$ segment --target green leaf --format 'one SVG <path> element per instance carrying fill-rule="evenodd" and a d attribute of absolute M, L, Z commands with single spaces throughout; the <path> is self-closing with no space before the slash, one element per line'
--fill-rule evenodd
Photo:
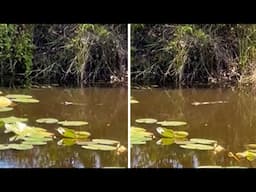
<path fill-rule="evenodd" d="M 174 137 L 177 138 L 184 138 L 188 136 L 189 135 L 188 132 L 182 131 L 174 131 Z"/>
<path fill-rule="evenodd" d="M 140 102 L 134 99 L 131 99 L 130 103 L 132 104 L 136 104 Z"/>
<path fill-rule="evenodd" d="M 31 99 L 33 98 L 29 99 L 23 98 L 25 99 L 21 98 L 15 98 L 17 99 L 12 99 L 12 101 L 19 103 L 39 103 L 39 100 L 35 99 Z"/>
<path fill-rule="evenodd" d="M 59 140 L 57 144 L 60 145 L 67 146 L 71 146 L 75 144 L 76 144 L 76 139 L 64 138 L 65 139 L 61 139 L 60 142 Z"/>
<path fill-rule="evenodd" d="M 250 144 L 246 145 L 246 148 L 251 149 L 256 149 L 256 144 Z"/>
<path fill-rule="evenodd" d="M 0 108 L 6 107 L 12 104 L 12 101 L 9 99 L 3 96 L 0 96 Z"/>
<path fill-rule="evenodd" d="M 92 139 L 92 142 L 99 144 L 110 145 L 115 145 L 120 144 L 120 142 L 115 140 L 105 139 Z"/>
<path fill-rule="evenodd" d="M 141 132 L 146 131 L 146 129 L 139 127 L 131 126 L 131 131 L 143 131 Z"/>
<path fill-rule="evenodd" d="M 48 142 L 38 141 L 23 141 L 22 144 L 31 145 L 46 145 L 47 143 Z"/>
<path fill-rule="evenodd" d="M 214 147 L 209 145 L 195 144 L 187 144 L 185 145 L 180 145 L 181 148 L 187 149 L 202 150 L 214 150 Z"/>
<path fill-rule="evenodd" d="M 77 131 L 70 129 L 61 127 L 60 126 L 57 130 L 62 136 L 70 138 L 74 138 L 79 139 L 88 138 L 91 134 L 89 132 L 83 131 Z"/>
<path fill-rule="evenodd" d="M 33 146 L 32 145 L 22 144 L 9 144 L 9 148 L 11 149 L 20 150 L 28 150 L 33 148 Z"/>
<path fill-rule="evenodd" d="M 15 94 L 10 94 L 6 95 L 7 98 L 14 99 L 29 99 L 33 97 L 29 95 Z"/>
<path fill-rule="evenodd" d="M 3 121 L 5 123 L 12 123 L 21 122 L 25 122 L 29 120 L 26 118 L 22 118 L 11 116 L 12 117 L 0 118 L 0 121 Z"/>
<path fill-rule="evenodd" d="M 162 138 L 156 142 L 156 144 L 161 145 L 170 145 L 174 143 L 174 139 L 172 138 Z"/>
<path fill-rule="evenodd" d="M 12 111 L 14 109 L 10 107 L 2 107 L 4 108 L 0 108 L 0 112 L 5 112 Z"/>
<path fill-rule="evenodd" d="M 159 134 L 165 137 L 169 137 L 173 138 L 174 136 L 174 131 L 171 129 L 164 128 L 160 127 L 157 127 L 156 130 Z"/>
<path fill-rule="evenodd" d="M 215 140 L 204 139 L 198 138 L 193 138 L 189 140 L 195 143 L 204 144 L 210 144 L 208 145 L 213 144 L 217 143 L 217 141 Z"/>
<path fill-rule="evenodd" d="M 187 125 L 187 123 L 182 121 L 160 121 L 156 123 L 162 126 L 182 126 Z"/>
<path fill-rule="evenodd" d="M 58 119 L 52 118 L 39 118 L 41 119 L 37 119 L 36 122 L 39 123 L 53 124 L 58 123 Z"/>
<path fill-rule="evenodd" d="M 61 121 L 57 123 L 63 126 L 79 126 L 88 125 L 88 122 L 84 121 Z"/>
<path fill-rule="evenodd" d="M 118 149 L 117 148 L 113 146 L 106 145 L 94 144 L 90 144 L 86 146 L 83 146 L 81 147 L 85 149 L 96 150 L 111 151 Z"/>
<path fill-rule="evenodd" d="M 212 165 L 207 165 L 203 166 L 199 166 L 196 168 L 224 168 L 222 166 Z"/>
<path fill-rule="evenodd" d="M 9 149 L 9 146 L 6 144 L 0 144 L 0 150 L 5 150 Z"/>
<path fill-rule="evenodd" d="M 156 119 L 148 118 L 143 118 L 141 119 L 136 119 L 135 122 L 138 123 L 152 124 L 156 123 L 158 121 Z"/>

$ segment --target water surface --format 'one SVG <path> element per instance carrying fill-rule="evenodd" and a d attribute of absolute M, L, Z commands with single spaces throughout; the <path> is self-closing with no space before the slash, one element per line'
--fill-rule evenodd
<path fill-rule="evenodd" d="M 55 133 L 57 138 L 43 146 L 36 146 L 32 149 L 27 151 L 13 151 L 15 150 L 0 151 L 0 168 L 77 168 L 87 168 L 118 167 L 127 167 L 127 152 L 118 155 L 115 151 L 92 151 L 84 149 L 77 145 L 71 146 L 61 146 L 57 145 L 58 141 L 63 138 L 55 129 L 59 127 L 57 124 L 53 125 L 41 124 L 36 123 L 35 120 L 39 118 L 56 118 L 60 120 L 81 120 L 89 122 L 89 125 L 78 127 L 68 127 L 77 130 L 90 131 L 92 140 L 94 138 L 112 139 L 120 141 L 123 146 L 127 147 L 127 90 L 123 88 L 86 88 L 82 89 L 78 88 L 66 88 L 28 89 L 7 89 L 1 88 L 2 95 L 9 94 L 28 94 L 41 101 L 37 104 L 27 104 L 17 103 L 13 111 L 0 113 L 0 117 L 16 116 L 17 117 L 24 117 L 29 118 L 28 125 L 46 128 L 51 132 Z M 0 143 L 4 143 L 8 142 L 9 137 L 13 136 L 13 133 L 5 134 L 4 129 L 0 131 Z M 64 105 L 64 101 L 69 102 L 77 103 L 80 105 Z"/>
<path fill-rule="evenodd" d="M 132 96 L 141 103 L 132 105 L 131 110 L 132 114 L 131 119 L 131 125 L 146 128 L 154 133 L 157 138 L 144 145 L 133 145 L 131 152 L 131 167 L 138 167 L 171 168 L 193 168 L 206 165 L 237 166 L 256 167 L 255 161 L 251 162 L 245 160 L 237 161 L 233 158 L 228 157 L 228 152 L 241 152 L 245 150 L 245 144 L 256 143 L 256 95 L 252 93 L 251 94 L 230 89 L 172 89 L 168 90 L 162 89 L 154 89 L 150 90 L 132 90 Z M 156 131 L 157 124 L 150 125 L 138 124 L 134 121 L 139 118 L 154 118 L 160 121 L 167 120 L 175 120 L 186 121 L 189 125 L 178 127 L 173 127 L 174 130 L 183 130 L 189 133 L 188 138 L 201 138 L 217 140 L 220 145 L 224 147 L 226 151 L 216 154 L 211 151 L 206 151 L 188 150 L 180 148 L 177 144 L 163 146 L 155 144 L 161 137 Z M 229 102 L 225 104 L 217 104 L 193 106 L 191 102 L 219 101 L 219 100 Z"/>

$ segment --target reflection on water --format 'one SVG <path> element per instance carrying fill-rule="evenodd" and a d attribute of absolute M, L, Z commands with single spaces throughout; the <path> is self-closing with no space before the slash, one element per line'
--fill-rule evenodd
<path fill-rule="evenodd" d="M 255 162 L 249 162 L 245 160 L 237 161 L 226 154 L 231 151 L 232 153 L 241 152 L 245 150 L 244 144 L 256 143 L 256 97 L 255 95 L 228 89 L 180 89 L 175 90 L 154 89 L 150 90 L 132 90 L 132 96 L 139 100 L 140 104 L 133 104 L 131 109 L 132 111 L 131 124 L 135 126 L 145 127 L 150 131 L 154 132 L 157 138 L 144 145 L 133 145 L 131 153 L 131 167 L 155 167 L 164 168 L 170 167 L 177 168 L 196 167 L 206 165 L 237 166 L 256 167 Z M 217 140 L 220 145 L 224 147 L 226 151 L 215 154 L 211 151 L 200 151 L 181 149 L 178 145 L 174 144 L 165 146 L 157 145 L 156 142 L 160 137 L 156 130 L 157 125 L 145 125 L 134 123 L 137 118 L 154 118 L 160 120 L 177 120 L 189 122 L 187 126 L 177 127 L 172 128 L 175 130 L 183 130 L 189 132 L 188 138 L 204 138 Z M 195 106 L 191 105 L 192 102 L 219 101 L 229 101 L 225 104 L 215 104 Z"/>
<path fill-rule="evenodd" d="M 119 155 L 112 151 L 91 151 L 83 149 L 79 145 L 71 146 L 60 146 L 56 144 L 62 137 L 57 132 L 58 125 L 37 124 L 35 120 L 39 118 L 56 118 L 60 120 L 84 120 L 89 122 L 89 125 L 78 127 L 72 127 L 76 130 L 83 130 L 91 132 L 91 138 L 102 138 L 118 140 L 126 147 L 128 143 L 127 138 L 127 90 L 122 88 L 97 88 L 71 89 L 54 88 L 50 89 L 15 90 L 7 89 L 0 89 L 4 94 L 8 93 L 27 94 L 31 95 L 35 98 L 41 101 L 37 104 L 25 104 L 19 103 L 14 107 L 14 111 L 0 113 L 0 117 L 14 116 L 21 117 L 25 117 L 29 118 L 28 124 L 45 128 L 54 133 L 58 138 L 44 146 L 34 146 L 33 150 L 21 151 L 8 150 L 0 152 L 0 168 L 31 168 L 52 167 L 67 168 L 71 167 L 76 168 L 83 168 L 92 167 L 96 168 L 105 167 L 127 167 L 127 152 Z M 0 129 L 0 143 L 6 143 L 13 133 L 6 134 Z M 78 105 L 64 105 L 64 101 L 76 103 Z"/>

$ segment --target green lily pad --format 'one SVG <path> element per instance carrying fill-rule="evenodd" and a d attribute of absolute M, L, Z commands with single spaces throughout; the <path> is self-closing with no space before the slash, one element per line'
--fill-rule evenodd
<path fill-rule="evenodd" d="M 160 121 L 156 123 L 162 126 L 182 126 L 187 125 L 187 123 L 182 121 Z"/>
<path fill-rule="evenodd" d="M 47 131 L 47 130 L 42 128 L 34 127 L 27 126 L 25 123 L 19 122 L 15 122 L 17 123 L 6 123 L 5 125 L 5 129 L 6 127 L 5 133 L 13 132 L 21 138 L 26 137 L 51 137 L 55 134 L 48 132 Z"/>
<path fill-rule="evenodd" d="M 135 122 L 138 123 L 152 124 L 156 123 L 158 121 L 156 119 L 150 118 L 143 118 L 141 119 L 136 119 Z"/>
<path fill-rule="evenodd" d="M 96 144 L 94 142 L 87 140 L 81 139 L 83 140 L 79 139 L 76 139 L 76 144 L 79 145 L 83 145 Z"/>
<path fill-rule="evenodd" d="M 156 142 L 156 144 L 161 145 L 170 145 L 174 143 L 174 139 L 172 138 L 162 138 Z"/>
<path fill-rule="evenodd" d="M 6 97 L 2 96 L 0 96 L 0 108 L 6 107 L 12 104 L 12 101 Z"/>
<path fill-rule="evenodd" d="M 76 139 L 67 138 L 63 138 L 65 139 L 61 139 L 60 142 L 59 140 L 57 144 L 60 145 L 67 146 L 71 146 L 75 144 L 76 144 Z"/>
<path fill-rule="evenodd" d="M 140 129 L 136 129 L 135 127 L 135 130 L 132 126 L 131 131 L 130 140 L 131 144 L 146 144 L 146 141 L 150 141 L 152 140 L 154 135 L 152 134 L 154 133 L 148 132 L 147 131 Z"/>
<path fill-rule="evenodd" d="M 33 141 L 42 142 L 52 141 L 53 139 L 49 137 L 37 137 L 33 136 L 35 137 L 24 137 L 20 139 L 27 141 L 30 141 L 35 142 Z"/>
<path fill-rule="evenodd" d="M 106 145 L 94 144 L 88 144 L 90 145 L 83 146 L 81 147 L 85 149 L 96 150 L 111 151 L 118 149 L 117 148 L 113 146 Z"/>
<path fill-rule="evenodd" d="M 130 103 L 132 104 L 136 104 L 140 102 L 134 99 L 131 99 Z"/>
<path fill-rule="evenodd" d="M 183 140 L 175 140 L 175 144 L 182 145 L 191 144 L 195 144 L 195 143 L 191 141 L 185 140 L 181 141 Z"/>
<path fill-rule="evenodd" d="M 249 167 L 236 166 L 227 166 L 225 167 L 223 168 L 247 168 Z"/>
<path fill-rule="evenodd" d="M 0 108 L 0 112 L 5 112 L 12 111 L 14 109 L 11 107 L 2 107 L 4 108 Z"/>
<path fill-rule="evenodd" d="M 22 144 L 29 145 L 46 145 L 47 143 L 48 142 L 38 141 L 23 141 Z"/>
<path fill-rule="evenodd" d="M 0 144 L 0 150 L 5 150 L 9 149 L 9 146 L 6 144 Z"/>
<path fill-rule="evenodd" d="M 188 132 L 182 131 L 174 131 L 174 137 L 177 138 L 184 138 L 188 136 L 189 135 Z"/>
<path fill-rule="evenodd" d="M 215 140 L 204 139 L 198 138 L 192 138 L 189 140 L 195 143 L 202 144 L 210 144 L 208 145 L 213 144 L 217 143 L 217 141 Z"/>
<path fill-rule="evenodd" d="M 174 133 L 176 133 L 171 129 L 164 128 L 160 127 L 157 127 L 156 130 L 159 134 L 165 137 L 170 137 L 170 138 L 174 137 Z"/>
<path fill-rule="evenodd" d="M 195 144 L 187 144 L 185 145 L 180 145 L 181 148 L 187 149 L 202 150 L 214 150 L 214 147 L 209 145 Z"/>
<path fill-rule="evenodd" d="M 25 122 L 29 120 L 26 118 L 22 118 L 11 116 L 12 117 L 0 118 L 0 121 L 3 121 L 5 123 L 12 123 L 21 122 Z"/>
<path fill-rule="evenodd" d="M 10 94 L 6 95 L 7 98 L 14 99 L 29 99 L 33 97 L 29 95 L 15 94 Z"/>
<path fill-rule="evenodd" d="M 88 125 L 88 122 L 84 121 L 61 121 L 57 123 L 63 126 L 79 126 Z"/>
<path fill-rule="evenodd" d="M 254 161 L 256 158 L 256 153 L 250 152 L 251 151 L 246 151 L 246 159 L 249 161 Z"/>
<path fill-rule="evenodd" d="M 142 132 L 147 130 L 144 128 L 132 126 L 131 129 L 131 131 L 142 131 Z"/>
<path fill-rule="evenodd" d="M 28 98 L 15 98 L 17 99 L 12 99 L 12 101 L 19 103 L 39 103 L 39 100 L 31 98 L 26 99 Z"/>
<path fill-rule="evenodd" d="M 92 139 L 92 142 L 99 144 L 109 145 L 113 145 L 120 144 L 120 142 L 115 140 L 105 139 Z"/>
<path fill-rule="evenodd" d="M 203 166 L 199 166 L 196 168 L 224 168 L 222 166 L 212 165 L 207 165 Z"/>
<path fill-rule="evenodd" d="M 57 130 L 62 136 L 70 138 L 74 138 L 79 139 L 88 138 L 91 134 L 89 132 L 83 131 L 77 131 L 70 129 L 61 127 L 60 126 Z"/>
<path fill-rule="evenodd" d="M 9 144 L 9 148 L 11 149 L 20 150 L 28 150 L 33 148 L 33 145 L 21 144 Z"/>
<path fill-rule="evenodd" d="M 250 144 L 246 145 L 246 148 L 251 149 L 256 149 L 256 144 Z"/>
<path fill-rule="evenodd" d="M 0 121 L 0 128 L 4 127 L 5 123 L 2 121 Z"/>
<path fill-rule="evenodd" d="M 41 119 L 37 119 L 36 122 L 39 123 L 53 124 L 58 123 L 58 119 L 52 118 L 39 118 Z"/>

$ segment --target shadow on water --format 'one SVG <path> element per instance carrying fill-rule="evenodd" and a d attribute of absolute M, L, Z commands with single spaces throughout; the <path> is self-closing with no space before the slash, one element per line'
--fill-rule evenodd
<path fill-rule="evenodd" d="M 132 90 L 132 96 L 141 103 L 132 105 L 131 109 L 132 113 L 131 120 L 131 125 L 146 128 L 154 133 L 157 138 L 144 145 L 133 145 L 131 153 L 131 167 L 159 167 L 188 168 L 206 165 L 237 166 L 256 167 L 256 163 L 244 160 L 238 161 L 227 156 L 227 152 L 241 152 L 245 150 L 245 144 L 256 143 L 256 97 L 255 95 L 231 89 L 194 89 L 177 89 L 167 90 L 163 89 L 141 90 Z M 155 144 L 160 137 L 156 130 L 157 125 L 146 125 L 134 123 L 137 118 L 154 118 L 160 121 L 167 120 L 175 120 L 186 121 L 189 125 L 178 127 L 173 127 L 174 130 L 183 130 L 189 133 L 188 138 L 201 138 L 217 140 L 218 143 L 227 150 L 224 152 L 215 154 L 211 151 L 200 151 L 183 149 L 175 144 L 163 146 Z M 191 102 L 204 102 L 206 101 L 226 101 L 229 103 L 193 106 Z"/>
<path fill-rule="evenodd" d="M 60 120 L 81 120 L 88 121 L 89 125 L 78 127 L 69 127 L 78 130 L 90 131 L 92 139 L 97 138 L 112 139 L 120 141 L 126 148 L 128 144 L 127 137 L 127 89 L 121 88 L 96 88 L 74 89 L 52 88 L 50 89 L 31 89 L 27 90 L 19 89 L 15 90 L 9 89 L 1 89 L 2 95 L 14 93 L 17 94 L 27 94 L 31 95 L 35 98 L 41 101 L 37 104 L 25 104 L 19 103 L 15 106 L 13 111 L 0 113 L 0 117 L 6 117 L 11 116 L 24 117 L 29 118 L 28 125 L 43 127 L 54 133 L 58 137 L 44 146 L 35 146 L 32 150 L 20 151 L 9 150 L 0 152 L 0 168 L 12 168 L 16 167 L 29 168 L 45 168 L 49 167 L 68 168 L 83 168 L 92 167 L 96 168 L 107 167 L 127 167 L 127 152 L 118 155 L 115 151 L 93 151 L 82 149 L 79 145 L 69 146 L 60 146 L 56 143 L 63 137 L 56 132 L 57 125 L 36 124 L 35 120 L 39 118 L 56 118 Z M 5 130 L 0 130 L 0 143 L 8 142 L 9 137 L 14 134 L 6 134 L 2 132 Z M 75 105 L 65 105 L 64 102 L 71 102 Z"/>

